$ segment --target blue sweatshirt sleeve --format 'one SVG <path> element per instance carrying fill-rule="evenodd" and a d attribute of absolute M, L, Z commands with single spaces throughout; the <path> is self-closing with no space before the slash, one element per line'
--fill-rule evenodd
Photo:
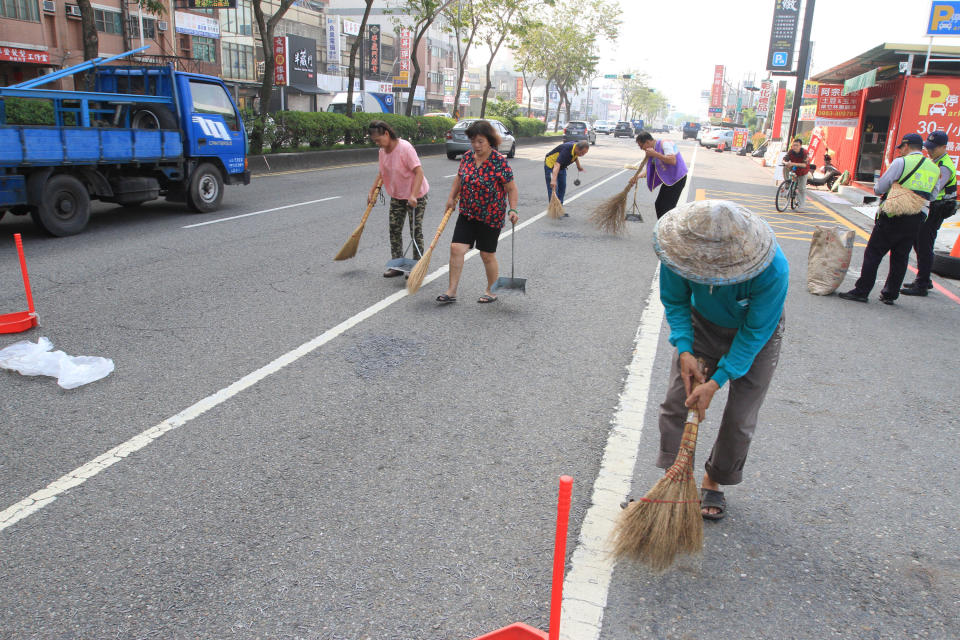
<path fill-rule="evenodd" d="M 666 317 L 671 330 L 669 340 L 670 344 L 676 347 L 679 353 L 688 352 L 693 353 L 693 331 L 691 315 L 691 300 L 692 292 L 686 279 L 682 278 L 667 267 L 661 264 L 660 273 L 660 297 L 665 310 Z"/>
<path fill-rule="evenodd" d="M 759 275 L 752 284 L 750 303 L 743 325 L 739 328 L 728 352 L 718 362 L 717 369 L 712 378 L 721 387 L 729 380 L 736 379 L 746 374 L 751 367 L 755 358 L 773 335 L 779 323 L 787 294 L 789 279 L 789 266 L 779 246 L 776 256 L 772 264 Z"/>

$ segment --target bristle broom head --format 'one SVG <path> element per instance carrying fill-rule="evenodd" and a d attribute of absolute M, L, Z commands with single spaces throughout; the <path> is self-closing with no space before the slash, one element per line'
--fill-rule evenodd
<path fill-rule="evenodd" d="M 549 218 L 554 219 L 558 219 L 563 217 L 563 205 L 555 193 L 551 197 L 547 212 Z"/>
<path fill-rule="evenodd" d="M 421 286 L 429 268 L 430 260 L 432 256 L 432 246 L 421 257 L 411 271 L 407 283 L 407 292 L 411 295 L 417 292 Z"/>

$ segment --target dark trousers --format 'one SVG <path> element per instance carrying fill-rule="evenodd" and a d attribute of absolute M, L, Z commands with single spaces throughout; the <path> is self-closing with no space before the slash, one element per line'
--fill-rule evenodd
<path fill-rule="evenodd" d="M 907 269 L 910 252 L 924 218 L 922 213 L 890 217 L 880 212 L 865 249 L 860 278 L 857 280 L 853 291 L 857 294 L 867 296 L 874 287 L 880 262 L 886 254 L 890 252 L 890 264 L 887 278 L 881 293 L 889 299 L 897 299 Z"/>
<path fill-rule="evenodd" d="M 655 202 L 655 207 L 656 215 L 658 219 L 671 210 L 676 207 L 688 176 L 684 176 L 674 184 L 669 186 L 664 184 L 660 186 L 660 190 Z"/>
<path fill-rule="evenodd" d="M 918 271 L 915 281 L 916 287 L 927 286 L 931 283 L 931 270 L 933 258 L 933 248 L 941 223 L 956 211 L 957 204 L 956 200 L 941 200 L 930 203 L 930 213 L 919 229 L 914 245 L 917 256 L 917 263 Z"/>
<path fill-rule="evenodd" d="M 564 199 L 566 187 L 566 182 L 567 172 L 566 168 L 561 168 L 557 177 L 556 194 L 558 198 L 562 203 Z M 553 169 L 544 165 L 545 176 L 548 198 L 548 202 L 552 195 L 551 182 Z"/>

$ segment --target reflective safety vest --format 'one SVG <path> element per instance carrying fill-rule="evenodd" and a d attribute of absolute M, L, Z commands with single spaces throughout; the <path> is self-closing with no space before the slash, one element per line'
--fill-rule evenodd
<path fill-rule="evenodd" d="M 956 167 L 951 157 L 945 153 L 940 159 L 935 161 L 938 167 L 946 167 L 949 169 L 951 176 L 941 192 L 937 196 L 936 200 L 943 200 L 945 197 L 951 199 L 955 198 L 957 190 L 957 172 Z"/>
<path fill-rule="evenodd" d="M 921 153 L 912 153 L 903 157 L 904 163 L 904 169 L 899 180 L 913 171 L 909 178 L 902 186 L 913 191 L 922 197 L 930 200 L 940 176 L 939 166 Z"/>

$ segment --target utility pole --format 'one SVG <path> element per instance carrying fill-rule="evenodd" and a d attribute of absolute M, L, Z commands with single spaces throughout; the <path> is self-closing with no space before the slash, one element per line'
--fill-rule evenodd
<path fill-rule="evenodd" d="M 815 4 L 815 0 L 808 0 L 805 10 L 797 72 L 797 77 L 792 107 L 788 140 L 792 140 L 795 136 L 799 119 L 799 113 L 803 97 L 803 91 L 807 73 L 810 53 L 810 38 Z"/>

